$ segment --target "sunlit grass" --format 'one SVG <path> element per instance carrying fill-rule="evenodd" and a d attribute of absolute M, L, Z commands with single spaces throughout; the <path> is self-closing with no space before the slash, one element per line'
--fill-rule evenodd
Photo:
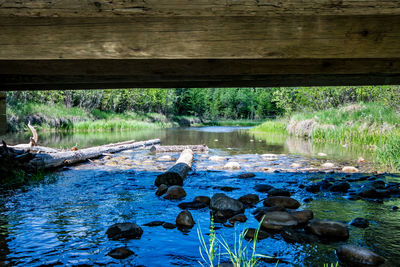
<path fill-rule="evenodd" d="M 251 129 L 251 132 L 260 132 L 272 134 L 287 134 L 286 126 L 286 122 L 282 120 L 269 120 Z"/>
<path fill-rule="evenodd" d="M 234 267 L 254 267 L 259 265 L 260 258 L 269 258 L 271 257 L 257 253 L 257 247 L 258 235 L 261 225 L 262 219 L 255 233 L 254 237 L 251 243 L 247 242 L 244 238 L 247 232 L 247 230 L 238 233 L 236 225 L 234 232 L 234 240 L 232 244 L 230 244 L 222 237 L 217 237 L 214 227 L 213 219 L 211 219 L 211 223 L 208 244 L 207 244 L 199 227 L 197 231 L 200 243 L 199 252 L 204 262 L 199 262 L 203 267 L 207 266 L 211 267 L 218 266 L 222 261 L 228 260 L 232 263 Z"/>

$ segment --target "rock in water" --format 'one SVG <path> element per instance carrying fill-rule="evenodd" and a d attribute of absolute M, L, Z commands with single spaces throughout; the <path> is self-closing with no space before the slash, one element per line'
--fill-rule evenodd
<path fill-rule="evenodd" d="M 229 162 L 225 164 L 224 169 L 240 169 L 241 167 L 239 163 L 237 162 Z"/>
<path fill-rule="evenodd" d="M 246 206 L 252 206 L 258 203 L 259 201 L 259 196 L 255 194 L 248 194 L 239 198 L 239 202 L 240 201 Z"/>
<path fill-rule="evenodd" d="M 274 188 L 273 186 L 266 184 L 256 184 L 258 185 L 254 186 L 254 188 L 257 192 L 264 193 L 268 192 L 269 191 Z"/>
<path fill-rule="evenodd" d="M 263 201 L 264 206 L 272 207 L 273 206 L 279 206 L 284 208 L 295 209 L 299 208 L 300 207 L 300 203 L 296 200 L 292 198 L 285 196 L 272 196 L 274 197 L 269 197 Z"/>
<path fill-rule="evenodd" d="M 327 162 L 323 164 L 322 163 L 321 167 L 326 168 L 331 168 L 335 167 L 335 164 L 333 163 Z"/>
<path fill-rule="evenodd" d="M 176 225 L 181 228 L 191 229 L 194 225 L 195 223 L 193 219 L 192 214 L 188 211 L 186 210 L 179 213 L 176 219 Z"/>
<path fill-rule="evenodd" d="M 239 175 L 238 174 L 238 178 L 246 179 L 248 178 L 252 178 L 256 176 L 254 173 L 243 173 Z"/>
<path fill-rule="evenodd" d="M 244 204 L 238 200 L 229 197 L 222 193 L 217 193 L 211 198 L 210 207 L 212 209 L 217 220 L 225 220 L 230 218 L 237 214 L 243 213 L 245 208 L 244 209 Z"/>
<path fill-rule="evenodd" d="M 326 220 L 313 220 L 307 225 L 306 230 L 313 234 L 318 236 L 319 237 L 330 240 L 347 240 L 349 237 L 349 232 L 347 226 L 344 224 L 339 222 Z"/>
<path fill-rule="evenodd" d="M 262 221 L 262 227 L 269 230 L 280 230 L 286 227 L 292 227 L 297 226 L 298 222 L 295 217 L 288 213 L 289 212 L 279 211 L 275 211 L 271 212 L 268 212 L 264 213 L 264 218 Z"/>
<path fill-rule="evenodd" d="M 116 223 L 109 228 L 106 233 L 109 239 L 116 240 L 125 238 L 126 239 L 140 239 L 142 234 L 143 234 L 143 231 L 140 226 L 139 226 L 135 223 Z"/>
<path fill-rule="evenodd" d="M 274 189 L 276 188 L 269 190 L 268 192 L 268 196 L 287 196 L 287 197 L 291 196 L 291 194 L 288 190 L 282 189 Z"/>
<path fill-rule="evenodd" d="M 385 259 L 377 254 L 368 249 L 351 245 L 344 245 L 336 249 L 337 255 L 340 261 L 349 265 L 350 266 L 378 266 L 382 265 L 385 261 Z"/>
<path fill-rule="evenodd" d="M 210 161 L 223 161 L 227 159 L 225 157 L 217 156 L 212 156 L 208 158 Z"/>
<path fill-rule="evenodd" d="M 210 204 L 211 199 L 207 196 L 196 196 L 193 201 L 194 202 L 200 202 L 206 204 L 208 207 Z"/>
<path fill-rule="evenodd" d="M 229 219 L 229 223 L 233 224 L 234 226 L 235 222 L 245 222 L 247 221 L 247 217 L 243 214 L 240 214 L 236 215 Z"/>
<path fill-rule="evenodd" d="M 358 172 L 360 171 L 356 168 L 352 166 L 345 166 L 342 168 L 342 172 L 349 173 L 353 173 Z"/>
<path fill-rule="evenodd" d="M 188 209 L 194 209 L 192 210 L 202 209 L 208 207 L 208 205 L 204 203 L 200 202 L 196 202 L 192 201 L 194 202 L 183 202 L 179 204 L 178 203 L 178 207 L 185 210 Z"/>
<path fill-rule="evenodd" d="M 295 217 L 298 221 L 299 224 L 304 224 L 308 222 L 309 220 L 313 219 L 313 211 L 311 210 L 304 210 L 300 211 L 292 212 L 291 215 Z"/>
<path fill-rule="evenodd" d="M 335 192 L 347 192 L 350 188 L 350 184 L 347 182 L 337 182 L 333 184 L 329 189 L 330 191 Z"/>
<path fill-rule="evenodd" d="M 161 196 L 167 192 L 168 188 L 168 186 L 164 184 L 161 184 L 158 188 L 155 194 L 158 196 Z"/>
<path fill-rule="evenodd" d="M 128 249 L 124 247 L 119 247 L 121 248 L 116 248 L 110 251 L 107 255 L 113 258 L 118 259 L 124 259 L 130 256 L 135 254 L 135 253 Z"/>
<path fill-rule="evenodd" d="M 256 234 L 257 233 L 257 239 L 257 240 L 261 240 L 269 237 L 270 235 L 270 234 L 264 231 L 260 230 L 257 232 L 257 229 L 251 228 L 249 228 L 245 230 L 246 233 L 244 237 L 246 240 L 250 241 L 254 239 Z"/>
<path fill-rule="evenodd" d="M 181 186 L 176 185 L 174 186 L 169 187 L 167 191 L 165 197 L 164 195 L 164 199 L 180 199 L 185 197 L 186 196 L 186 192 L 185 191 Z"/>
<path fill-rule="evenodd" d="M 363 218 L 356 218 L 350 222 L 350 225 L 361 228 L 367 228 L 369 225 L 369 221 Z"/>

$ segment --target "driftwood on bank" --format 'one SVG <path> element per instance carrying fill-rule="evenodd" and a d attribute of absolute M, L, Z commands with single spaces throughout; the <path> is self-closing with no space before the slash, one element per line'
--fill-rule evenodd
<path fill-rule="evenodd" d="M 193 151 L 194 152 L 199 153 L 204 152 L 208 152 L 209 148 L 204 144 L 202 145 L 183 145 L 163 146 L 158 146 L 160 145 L 153 146 L 150 148 L 150 152 L 152 153 L 156 153 L 175 152 L 181 152 L 185 150 L 185 149 L 189 149 Z"/>
<path fill-rule="evenodd" d="M 3 141 L 3 147 L 0 148 L 0 170 L 7 169 L 11 170 L 14 169 L 21 169 L 29 171 L 32 171 L 40 169 L 47 169 L 60 167 L 85 161 L 89 159 L 97 158 L 105 153 L 114 153 L 126 150 L 142 147 L 149 146 L 160 143 L 160 139 L 155 139 L 151 140 L 138 142 L 130 141 L 82 149 L 74 151 L 59 151 L 48 153 L 42 152 L 36 153 L 34 148 L 30 149 L 23 146 L 8 147 Z"/>
<path fill-rule="evenodd" d="M 164 184 L 168 186 L 175 185 L 183 185 L 183 183 L 192 167 L 193 155 L 193 151 L 189 149 L 185 149 L 181 154 L 179 158 L 176 162 L 174 166 L 173 166 L 164 173 L 158 175 L 155 181 L 155 185 L 158 187 L 162 184 Z"/>

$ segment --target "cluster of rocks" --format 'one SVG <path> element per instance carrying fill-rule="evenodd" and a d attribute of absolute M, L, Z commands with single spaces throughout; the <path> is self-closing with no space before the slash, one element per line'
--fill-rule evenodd
<path fill-rule="evenodd" d="M 387 183 L 378 176 L 361 176 L 353 177 L 350 175 L 349 175 L 338 180 L 332 177 L 328 177 L 320 181 L 311 183 L 307 185 L 300 185 L 299 187 L 304 189 L 309 192 L 313 193 L 317 193 L 321 191 L 326 191 L 346 193 L 349 200 L 355 200 L 362 199 L 370 201 L 372 200 L 378 203 L 382 203 L 383 199 L 392 198 L 400 198 L 400 183 L 396 182 L 391 182 Z M 359 182 L 364 182 L 361 186 Z"/>
<path fill-rule="evenodd" d="M 254 188 L 260 192 L 268 193 L 268 197 L 263 200 L 263 206 L 255 209 L 252 213 L 260 223 L 260 229 L 250 228 L 246 229 L 245 239 L 250 240 L 254 240 L 256 232 L 258 240 L 265 239 L 272 235 L 281 235 L 286 242 L 299 243 L 328 242 L 345 241 L 349 239 L 349 229 L 347 224 L 335 221 L 314 219 L 314 215 L 312 210 L 296 210 L 301 206 L 300 202 L 295 199 L 290 197 L 290 192 L 283 189 L 277 189 L 267 185 L 260 184 Z M 225 223 L 224 226 L 229 226 L 226 221 L 232 224 L 239 222 L 245 222 L 247 219 L 244 213 L 245 209 L 253 207 L 260 202 L 258 194 L 249 194 L 241 197 L 237 200 L 222 193 L 217 193 L 211 198 L 210 205 L 210 209 L 215 221 Z M 368 249 L 358 247 L 351 245 L 344 245 L 337 248 L 337 254 L 340 261 L 344 263 L 356 266 L 363 264 L 369 266 L 378 266 L 385 262 L 383 258 Z M 369 226 L 368 221 L 362 218 L 356 218 L 350 224 L 356 227 L 364 228 Z"/>

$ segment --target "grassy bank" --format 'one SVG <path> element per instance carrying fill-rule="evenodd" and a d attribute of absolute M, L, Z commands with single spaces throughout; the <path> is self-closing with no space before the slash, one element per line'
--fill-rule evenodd
<path fill-rule="evenodd" d="M 274 133 L 284 133 L 301 137 L 311 138 L 313 142 L 330 142 L 344 144 L 360 144 L 366 146 L 366 148 L 375 150 L 375 159 L 376 163 L 383 164 L 394 170 L 400 170 L 400 115 L 396 110 L 379 103 L 360 103 L 319 111 L 295 113 L 288 117 L 272 121 L 268 121 L 251 130 L 255 132 Z"/>
<path fill-rule="evenodd" d="M 83 109 L 75 107 L 66 107 L 60 104 L 48 105 L 33 103 L 29 103 L 22 105 L 8 107 L 7 111 L 8 121 L 8 128 L 12 131 L 20 131 L 26 128 L 28 120 L 40 130 L 50 131 L 54 130 L 61 131 L 106 131 L 115 130 L 138 129 L 167 128 L 179 125 L 162 114 L 154 113 L 147 113 L 141 114 L 130 112 L 120 113 L 100 111 L 96 109 L 91 111 L 87 111 Z"/>
<path fill-rule="evenodd" d="M 142 113 L 128 112 L 118 113 L 111 111 L 103 111 L 96 109 L 90 111 L 76 107 L 67 107 L 62 104 L 56 104 L 50 105 L 35 103 L 26 103 L 22 105 L 7 106 L 8 125 L 9 131 L 20 131 L 27 130 L 26 126 L 29 120 L 38 129 L 44 131 L 68 131 L 81 132 L 108 131 L 142 129 L 154 129 L 184 126 L 202 126 L 206 125 L 221 126 L 253 126 L 262 123 L 262 121 L 242 120 L 230 120 L 204 121 L 194 116 L 172 116 L 168 117 L 162 114 L 156 113 Z"/>

